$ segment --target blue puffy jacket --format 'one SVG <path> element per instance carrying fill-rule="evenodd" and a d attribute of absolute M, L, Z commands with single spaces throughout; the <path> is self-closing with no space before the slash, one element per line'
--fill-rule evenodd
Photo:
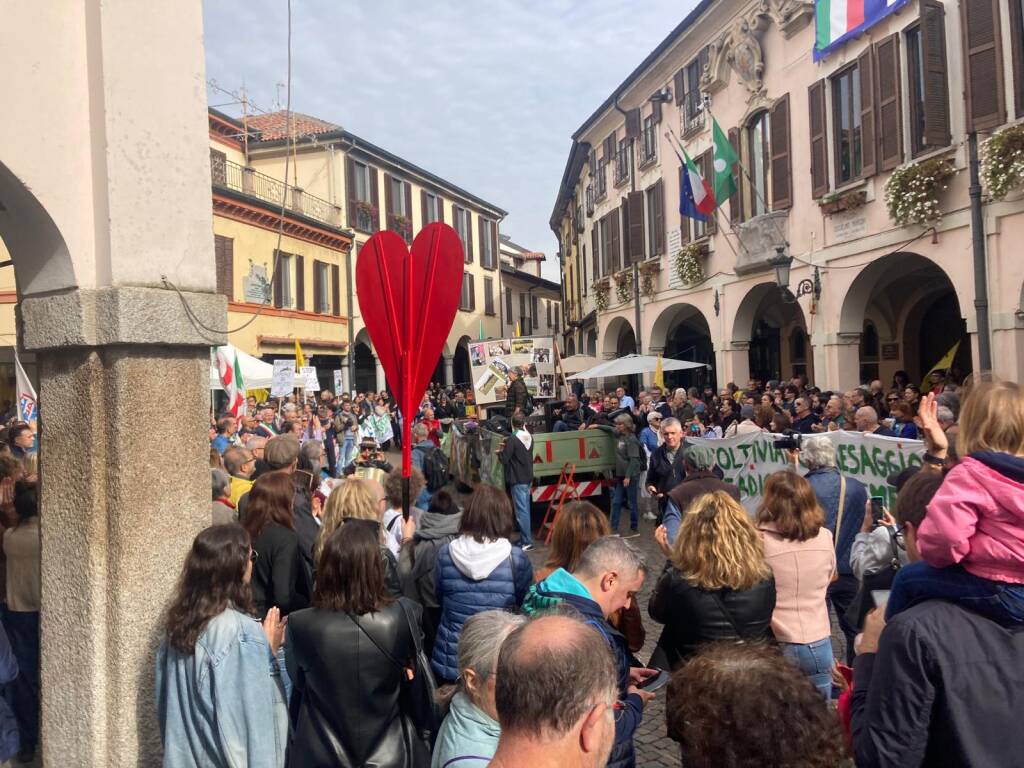
<path fill-rule="evenodd" d="M 464 622 L 476 613 L 488 610 L 515 610 L 519 608 L 533 582 L 533 567 L 520 548 L 511 546 L 507 539 L 479 543 L 467 536 L 461 536 L 439 549 L 435 571 L 436 597 L 441 610 L 441 617 L 432 657 L 432 665 L 435 673 L 441 680 L 454 681 L 459 677 L 458 660 L 458 643 Z"/>

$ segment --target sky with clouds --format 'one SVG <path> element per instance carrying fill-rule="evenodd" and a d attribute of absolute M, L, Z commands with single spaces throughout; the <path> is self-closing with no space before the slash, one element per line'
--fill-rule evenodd
<path fill-rule="evenodd" d="M 646 0 L 640 4 L 618 0 L 464 0 L 341 2 L 337 0 L 292 0 L 292 109 L 331 121 L 509 211 L 500 229 L 518 243 L 549 254 L 544 275 L 557 280 L 556 241 L 548 224 L 573 132 L 654 47 L 681 21 L 697 0 Z M 272 109 L 278 96 L 283 104 L 286 72 L 286 0 L 250 0 L 244 4 L 219 0 L 204 0 L 204 16 L 207 78 L 234 93 L 244 83 L 250 100 L 261 109 Z M 232 115 L 241 113 L 230 97 L 209 88 L 209 103 Z"/>

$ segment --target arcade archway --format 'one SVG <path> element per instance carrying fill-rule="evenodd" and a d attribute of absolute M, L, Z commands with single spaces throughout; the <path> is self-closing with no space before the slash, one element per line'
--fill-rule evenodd
<path fill-rule="evenodd" d="M 762 381 L 787 380 L 801 373 L 813 381 L 812 359 L 805 318 L 800 304 L 790 295 L 784 295 L 773 281 L 753 286 L 742 299 L 733 324 L 733 342 L 749 343 L 749 376 Z"/>
<path fill-rule="evenodd" d="M 698 308 L 690 304 L 680 303 L 663 310 L 653 325 L 651 333 L 652 349 L 664 348 L 664 357 L 681 360 L 704 363 L 711 367 L 684 371 L 666 371 L 664 375 L 666 388 L 687 387 L 694 386 L 702 389 L 706 385 L 716 387 L 715 358 L 708 320 Z"/>
<path fill-rule="evenodd" d="M 895 370 L 906 370 L 912 382 L 916 382 L 959 341 L 960 345 L 952 366 L 962 378 L 972 370 L 971 352 L 961 300 L 953 284 L 942 268 L 928 258 L 912 252 L 901 252 L 885 256 L 869 264 L 851 284 L 843 303 L 840 320 L 840 332 L 862 334 L 859 350 L 859 367 L 862 382 L 878 378 L 888 385 Z"/>

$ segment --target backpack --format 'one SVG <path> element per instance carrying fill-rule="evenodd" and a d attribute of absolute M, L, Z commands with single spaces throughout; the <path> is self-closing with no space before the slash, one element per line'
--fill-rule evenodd
<path fill-rule="evenodd" d="M 435 492 L 448 484 L 449 476 L 448 458 L 440 448 L 435 447 L 429 450 L 424 457 L 423 464 L 423 471 L 428 491 Z"/>

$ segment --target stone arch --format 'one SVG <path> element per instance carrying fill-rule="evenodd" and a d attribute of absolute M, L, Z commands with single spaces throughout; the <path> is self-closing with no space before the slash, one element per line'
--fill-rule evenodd
<path fill-rule="evenodd" d="M 915 252 L 896 252 L 882 257 L 869 264 L 854 278 L 844 298 L 840 314 L 840 334 L 856 335 L 862 333 L 865 317 L 872 320 L 882 339 L 888 338 L 899 345 L 898 355 L 878 365 L 878 376 L 886 382 L 895 369 L 905 369 L 914 381 L 955 342 L 957 337 L 967 342 L 965 308 L 970 307 L 970 298 L 959 293 L 965 287 L 955 285 L 938 263 Z M 941 302 L 943 308 L 941 333 L 922 333 L 923 325 L 931 312 Z M 963 343 L 955 364 L 969 369 L 971 364 L 969 343 Z M 879 318 L 889 323 L 888 334 L 878 325 Z"/>
<path fill-rule="evenodd" d="M 68 246 L 58 227 L 41 203 L 5 164 L 0 160 L 0 235 L 14 263 L 19 298 L 33 295 L 66 290 L 77 286 L 75 272 Z"/>
<path fill-rule="evenodd" d="M 734 344 L 748 345 L 748 353 L 750 376 L 761 379 L 787 379 L 798 374 L 805 374 L 812 380 L 812 356 L 808 347 L 805 360 L 793 360 L 791 338 L 794 329 L 799 328 L 808 333 L 807 323 L 800 303 L 790 295 L 782 293 L 776 283 L 772 281 L 755 284 L 745 294 L 738 307 L 732 326 L 732 340 Z"/>
<path fill-rule="evenodd" d="M 601 351 L 604 356 L 610 358 L 636 352 L 636 339 L 635 332 L 629 321 L 622 317 L 613 317 L 605 329 L 601 341 Z"/>
<path fill-rule="evenodd" d="M 376 389 L 376 367 L 377 363 L 373 346 L 365 326 L 355 335 L 353 353 L 353 376 L 352 389 L 361 392 L 368 392 Z"/>
<path fill-rule="evenodd" d="M 678 303 L 665 308 L 657 317 L 651 329 L 651 349 L 661 349 L 665 357 L 703 363 L 711 367 L 682 371 L 669 371 L 665 373 L 665 383 L 668 388 L 696 386 L 700 388 L 707 384 L 714 386 L 716 361 L 710 331 L 710 325 L 704 313 L 696 306 L 686 303 Z"/>
<path fill-rule="evenodd" d="M 453 368 L 454 384 L 457 386 L 472 386 L 472 377 L 470 364 L 469 351 L 468 349 L 471 339 L 468 335 L 463 335 L 457 342 L 453 354 Z"/>

